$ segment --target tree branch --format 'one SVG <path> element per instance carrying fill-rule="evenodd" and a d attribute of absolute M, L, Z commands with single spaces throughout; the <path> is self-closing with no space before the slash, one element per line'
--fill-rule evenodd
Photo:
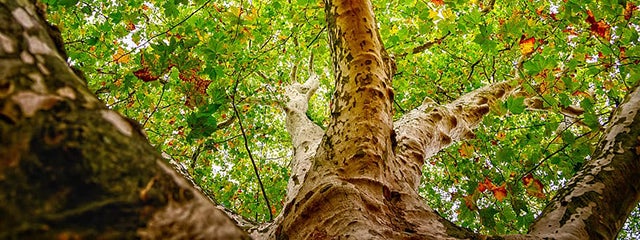
<path fill-rule="evenodd" d="M 395 128 L 397 145 L 394 150 L 397 154 L 397 158 L 403 159 L 405 164 L 411 165 L 406 169 L 411 169 L 412 173 L 403 173 L 405 177 L 413 189 L 417 189 L 421 176 L 421 171 L 424 160 L 434 155 L 443 148 L 456 141 L 475 137 L 471 130 L 476 127 L 484 115 L 488 114 L 490 105 L 510 94 L 515 89 L 506 82 L 501 82 L 478 89 L 463 96 L 451 103 L 442 106 L 427 98 L 422 105 L 407 114 L 395 122 Z"/>
<path fill-rule="evenodd" d="M 292 159 L 291 174 L 288 184 L 287 191 L 287 202 L 293 198 L 297 193 L 307 172 L 311 169 L 311 158 L 315 153 L 318 145 L 324 133 L 321 127 L 316 124 L 309 119 L 306 114 L 308 107 L 309 100 L 319 86 L 319 77 L 313 70 L 313 53 L 309 59 L 309 77 L 304 83 L 300 84 L 294 79 L 297 66 L 292 67 L 291 84 L 285 88 L 285 94 L 288 98 L 285 104 L 284 108 L 286 115 L 286 128 L 291 137 L 294 150 L 294 158 Z"/>
<path fill-rule="evenodd" d="M 633 91 L 629 93 L 624 103 L 617 108 L 613 117 L 605 131 L 592 158 L 587 161 L 583 167 L 556 195 L 532 226 L 530 234 L 542 237 L 587 239 L 614 239 L 628 216 L 640 200 L 640 181 L 636 180 L 640 173 L 640 90 L 637 86 Z"/>

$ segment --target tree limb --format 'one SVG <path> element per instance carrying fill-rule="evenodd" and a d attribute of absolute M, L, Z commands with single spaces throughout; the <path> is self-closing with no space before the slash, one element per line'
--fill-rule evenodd
<path fill-rule="evenodd" d="M 532 226 L 530 234 L 542 237 L 588 239 L 614 239 L 625 221 L 640 199 L 640 181 L 636 180 L 640 173 L 640 90 L 637 86 L 633 91 L 629 93 L 624 103 L 617 108 L 597 147 L 596 151 L 583 167 L 556 195 Z"/>

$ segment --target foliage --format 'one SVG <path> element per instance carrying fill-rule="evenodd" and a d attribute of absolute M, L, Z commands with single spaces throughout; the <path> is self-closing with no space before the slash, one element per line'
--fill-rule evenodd
<path fill-rule="evenodd" d="M 375 2 L 375 10 L 386 49 L 395 56 L 398 71 L 394 78 L 397 116 L 419 105 L 426 96 L 441 104 L 452 101 L 465 93 L 491 83 L 508 80 L 523 87 L 523 93 L 496 104 L 477 130 L 475 139 L 453 145 L 427 161 L 420 191 L 434 208 L 463 226 L 487 233 L 522 233 L 554 193 L 590 156 L 598 138 L 598 132 L 630 87 L 640 80 L 639 17 L 638 2 L 622 0 L 614 1 L 496 1 L 386 0 Z M 321 86 L 312 99 L 307 114 L 317 124 L 327 124 L 329 100 L 333 90 L 324 19 L 324 2 L 311 0 L 273 1 L 150 0 L 110 1 L 45 0 L 49 20 L 62 30 L 70 62 L 84 73 L 91 89 L 110 107 L 140 122 L 157 148 L 184 164 L 201 187 L 214 194 L 220 203 L 255 221 L 268 221 L 269 212 L 281 211 L 291 156 L 290 140 L 284 128 L 284 114 L 279 106 L 292 67 L 305 67 L 305 60 L 312 52 L 315 57 L 315 70 L 321 77 Z M 261 174 L 272 209 L 266 208 L 241 135 L 238 120 L 245 126 L 248 144 Z M 622 237 L 637 235 L 638 218 L 635 213 L 625 229 L 636 232 L 622 233 Z M 541 106 L 531 110 L 526 100 L 532 96 L 541 99 Z M 566 109 L 572 105 L 585 111 L 576 115 L 567 114 Z M 234 118 L 233 104 L 239 111 L 239 118 Z"/>

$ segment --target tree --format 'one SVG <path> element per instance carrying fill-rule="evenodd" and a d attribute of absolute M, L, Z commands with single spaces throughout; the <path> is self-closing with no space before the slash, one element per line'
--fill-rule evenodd
<path fill-rule="evenodd" d="M 153 44 L 149 52 L 140 51 L 137 69 L 113 84 L 125 85 L 136 79 L 158 84 L 164 94 L 172 83 L 182 87 L 184 106 L 194 109 L 185 120 L 190 131 L 185 140 L 197 145 L 188 169 L 176 161 L 165 161 L 147 141 L 144 129 L 151 116 L 139 124 L 109 109 L 97 99 L 80 76 L 69 67 L 59 31 L 45 22 L 43 8 L 25 0 L 0 2 L 1 28 L 0 123 L 2 127 L 0 183 L 3 221 L 2 238 L 126 238 L 225 239 L 249 237 L 241 228 L 257 238 L 294 239 L 354 238 L 359 239 L 441 239 L 445 238 L 530 239 L 614 239 L 640 198 L 638 181 L 640 145 L 638 71 L 635 47 L 638 43 L 636 6 L 631 2 L 579 6 L 571 1 L 548 12 L 532 4 L 526 14 L 538 16 L 545 26 L 531 24 L 535 30 L 495 30 L 496 24 L 514 27 L 523 22 L 516 15 L 503 23 L 487 21 L 512 10 L 513 5 L 495 6 L 495 1 L 473 5 L 435 1 L 425 4 L 434 10 L 422 17 L 442 34 L 435 40 L 410 49 L 404 54 L 390 54 L 384 46 L 372 4 L 368 1 L 326 1 L 324 5 L 334 90 L 324 129 L 309 110 L 309 103 L 322 82 L 315 71 L 312 51 L 307 79 L 298 83 L 297 63 L 293 65 L 282 103 L 294 151 L 287 191 L 280 213 L 272 221 L 259 225 L 208 200 L 207 196 L 182 177 L 194 177 L 198 182 L 197 161 L 202 148 L 218 148 L 209 136 L 236 123 L 245 148 L 261 187 L 260 170 L 251 153 L 247 109 L 238 104 L 248 98 L 240 81 L 250 74 L 271 82 L 264 69 L 251 69 L 252 58 L 241 52 L 233 57 L 239 59 L 230 75 L 236 79 L 226 87 L 209 87 L 213 80 L 223 81 L 226 74 L 220 67 L 197 59 L 205 53 L 209 60 L 224 59 L 225 45 L 206 44 L 202 53 L 196 47 L 204 40 L 215 40 L 216 33 L 193 40 L 171 30 L 201 33 L 196 29 L 175 29 L 178 25 L 149 39 L 141 47 L 164 34 L 171 38 Z M 488 153 L 501 163 L 519 164 L 522 171 L 509 173 L 500 180 L 481 170 L 484 179 L 478 182 L 454 175 L 449 184 L 467 180 L 472 187 L 455 199 L 463 204 L 458 216 L 477 213 L 483 227 L 480 233 L 460 226 L 440 216 L 421 196 L 423 174 L 432 174 L 424 161 L 437 167 L 436 155 L 449 145 L 466 140 L 457 150 L 461 158 L 474 159 L 474 139 L 489 140 L 496 147 Z M 448 93 L 434 94 L 394 120 L 394 109 L 404 111 L 394 95 L 394 78 L 409 74 L 408 61 L 396 62 L 396 57 L 409 58 L 445 41 L 469 43 L 462 28 L 473 30 L 473 45 L 461 57 L 442 48 L 442 52 L 466 64 L 467 72 L 440 72 L 440 77 L 464 76 L 436 83 L 437 89 L 456 90 L 455 83 L 484 86 L 462 94 L 448 104 L 443 99 Z M 493 125 L 485 119 L 502 119 L 525 112 L 544 112 L 543 122 L 550 121 L 553 113 L 562 117 L 562 122 L 508 137 L 502 129 L 491 141 L 475 128 Z M 241 22 L 258 15 L 256 8 L 234 8 L 196 0 L 194 15 L 208 5 L 214 20 L 232 20 L 233 39 L 251 47 L 257 36 Z M 525 234 L 502 235 L 495 220 L 497 208 L 532 217 L 522 199 L 537 199 L 546 205 Z M 575 175 L 546 200 L 544 180 L 552 182 L 555 177 L 538 173 L 541 166 Z M 519 152 L 505 138 L 522 136 L 530 140 L 564 144 L 536 153 L 530 143 Z M 575 57 L 586 50 L 566 42 L 566 36 L 578 37 L 584 44 L 602 52 L 582 58 Z M 133 53 L 118 45 L 111 61 L 116 66 L 130 62 Z M 165 16 L 181 16 L 175 4 L 189 4 L 183 1 L 163 4 Z M 612 8 L 609 20 L 586 9 Z M 494 55 L 504 52 L 507 64 L 496 67 Z M 567 167 L 551 160 L 559 152 L 568 156 L 559 160 L 572 162 Z M 99 36 L 86 37 L 83 42 L 95 50 Z M 229 104 L 234 117 L 222 117 L 219 108 Z M 551 139 L 532 136 L 545 131 L 551 134 L 560 129 Z M 107 17 L 117 23 L 127 18 L 120 14 Z M 130 32 L 137 28 L 131 21 L 121 22 Z M 599 115 L 603 109 L 616 109 L 609 115 Z M 74 1 L 57 4 L 64 7 L 76 6 Z M 125 6 L 157 6 L 133 2 Z M 518 154 L 533 160 L 520 160 L 511 155 Z M 260 191 L 269 207 L 267 190 Z M 187 58 L 170 58 L 181 51 Z M 587 30 L 571 25 L 580 21 Z M 455 25 L 456 14 L 465 23 Z M 583 137 L 599 138 L 598 144 Z M 526 223 L 513 215 L 509 220 Z M 83 52 L 70 59 L 82 59 Z M 208 73 L 210 80 L 201 75 L 200 71 Z M 476 67 L 485 73 L 475 75 Z M 214 115 L 226 120 L 218 123 Z M 491 164 L 486 168 L 503 169 Z M 300 41 L 291 37 L 298 48 Z M 150 114 L 157 112 L 157 102 Z M 523 116 L 524 121 L 538 121 Z M 105 73 L 101 67 L 94 73 Z M 450 40 L 455 34 L 463 37 Z"/>

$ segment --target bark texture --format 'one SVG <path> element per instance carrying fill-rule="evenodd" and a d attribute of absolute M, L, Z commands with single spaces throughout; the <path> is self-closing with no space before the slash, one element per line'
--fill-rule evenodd
<path fill-rule="evenodd" d="M 0 115 L 0 215 L 0 239 L 247 239 L 248 235 L 164 162 L 135 123 L 108 109 L 86 88 L 85 84 L 67 65 L 63 48 L 58 33 L 43 20 L 42 13 L 27 0 L 13 1 L 1 0 L 0 5 Z"/>

